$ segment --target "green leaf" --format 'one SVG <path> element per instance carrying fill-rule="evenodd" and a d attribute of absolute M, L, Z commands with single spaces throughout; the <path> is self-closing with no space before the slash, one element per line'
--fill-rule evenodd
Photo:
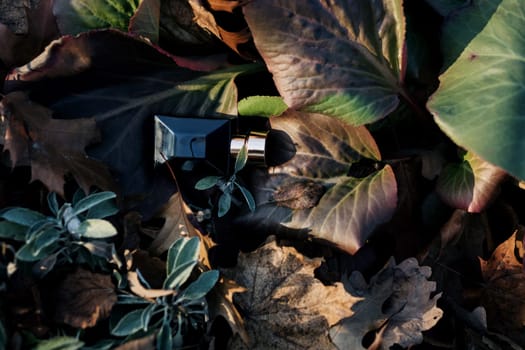
<path fill-rule="evenodd" d="M 73 205 L 73 215 L 75 216 L 81 214 L 90 209 L 95 207 L 116 197 L 115 193 L 107 191 L 104 192 L 94 193 L 83 198 Z"/>
<path fill-rule="evenodd" d="M 158 304 L 154 303 L 152 303 L 142 310 L 141 317 L 141 322 L 144 326 L 146 328 L 143 330 L 147 332 L 149 323 L 156 308 L 157 308 Z"/>
<path fill-rule="evenodd" d="M 214 286 L 218 280 L 219 276 L 219 271 L 215 270 L 212 270 L 201 273 L 196 281 L 192 282 L 182 293 L 177 300 L 177 302 L 182 303 L 183 301 L 200 299 L 206 295 Z"/>
<path fill-rule="evenodd" d="M 16 255 L 16 259 L 23 261 L 32 262 L 37 261 L 49 255 L 53 252 L 53 246 L 42 249 L 38 249 L 34 241 L 24 245 L 17 251 Z"/>
<path fill-rule="evenodd" d="M 46 248 L 50 247 L 57 242 L 60 238 L 60 231 L 54 228 L 50 228 L 42 232 L 35 237 L 34 241 L 34 245 L 36 248 L 34 252 L 35 254 L 39 254 L 41 250 L 48 249 Z"/>
<path fill-rule="evenodd" d="M 115 336 L 127 336 L 144 329 L 148 325 L 144 325 L 142 315 L 143 310 L 139 309 L 128 313 L 122 317 L 111 331 L 111 334 Z"/>
<path fill-rule="evenodd" d="M 105 220 L 99 219 L 88 219 L 81 222 L 81 223 L 76 231 L 76 233 L 81 235 L 82 237 L 95 239 L 108 238 L 114 236 L 118 233 L 115 227 L 109 222 Z"/>
<path fill-rule="evenodd" d="M 76 0 L 54 0 L 53 11 L 56 17 L 57 23 L 62 34 L 77 34 L 94 29 L 111 28 L 119 29 L 123 31 L 127 31 L 130 20 L 139 4 L 140 0 L 92 0 L 88 1 Z"/>
<path fill-rule="evenodd" d="M 47 197 L 48 206 L 51 211 L 55 216 L 57 215 L 59 211 L 59 207 L 57 198 L 57 194 L 54 192 L 50 192 Z"/>
<path fill-rule="evenodd" d="M 0 238 L 5 239 L 11 239 L 19 241 L 24 241 L 27 229 L 27 227 L 22 225 L 7 221 L 0 221 Z"/>
<path fill-rule="evenodd" d="M 38 212 L 25 208 L 11 208 L 13 209 L 8 209 L 4 211 L 0 214 L 0 218 L 2 218 L 8 221 L 24 226 L 29 227 L 33 225 L 39 221 L 45 220 L 48 218 L 46 216 Z"/>
<path fill-rule="evenodd" d="M 240 190 L 248 205 L 250 211 L 254 211 L 256 207 L 255 200 L 253 197 L 253 196 L 249 190 L 243 186 L 236 182 L 235 183 L 235 184 L 239 190 Z"/>
<path fill-rule="evenodd" d="M 470 0 L 424 0 L 442 16 L 449 16 L 452 12 L 462 8 L 470 2 Z"/>
<path fill-rule="evenodd" d="M 251 96 L 238 101 L 238 111 L 239 115 L 244 116 L 259 116 L 266 117 L 277 116 L 283 113 L 288 107 L 281 96 Z"/>
<path fill-rule="evenodd" d="M 384 117 L 395 109 L 399 102 L 398 94 L 403 93 L 401 87 L 404 76 L 404 60 L 405 22 L 401 0 L 362 1 L 358 0 L 343 1 L 297 0 L 259 0 L 250 2 L 244 8 L 244 13 L 256 45 L 273 77 L 281 96 L 290 108 L 321 113 L 342 119 L 354 125 L 370 123 Z"/>
<path fill-rule="evenodd" d="M 238 155 L 237 153 L 234 169 L 234 175 L 238 172 L 243 169 L 246 164 L 248 157 L 248 152 L 246 143 L 246 141 L 240 149 Z"/>
<path fill-rule="evenodd" d="M 523 86 L 525 79 L 525 47 L 520 29 L 525 25 L 525 3 L 518 0 L 503 0 L 494 13 L 490 1 L 474 0 L 471 11 L 475 11 L 477 23 L 487 23 L 464 49 L 459 57 L 440 77 L 440 86 L 428 102 L 428 108 L 433 114 L 438 125 L 454 142 L 489 162 L 520 178 L 525 180 L 525 140 L 519 131 L 525 129 L 524 107 L 525 93 Z M 463 32 L 459 31 L 455 34 L 461 38 Z"/>
<path fill-rule="evenodd" d="M 178 290 L 179 287 L 190 277 L 194 267 L 197 265 L 198 260 L 194 260 L 190 261 L 187 261 L 179 265 L 171 271 L 164 281 L 163 285 L 163 289 L 173 289 Z"/>
<path fill-rule="evenodd" d="M 218 184 L 218 183 L 222 177 L 218 176 L 207 176 L 198 181 L 195 185 L 195 189 L 200 190 L 205 190 L 210 188 Z"/>
<path fill-rule="evenodd" d="M 499 186 L 505 177 L 505 172 L 501 169 L 491 164 L 484 161 L 470 152 L 468 152 L 461 163 L 447 165 L 442 171 L 438 179 L 436 186 L 436 191 L 442 200 L 450 206 L 476 213 L 483 211 L 486 207 L 495 197 L 498 194 Z"/>
<path fill-rule="evenodd" d="M 39 341 L 38 344 L 33 350 L 75 350 L 80 349 L 84 346 L 84 342 L 83 342 L 78 339 L 73 337 L 63 336 L 58 336 L 60 337 L 55 337 L 47 340 Z"/>
<path fill-rule="evenodd" d="M 186 238 L 188 237 L 182 237 L 173 242 L 168 251 L 167 262 L 167 275 L 171 274 L 174 270 L 183 264 L 186 264 L 187 262 L 194 261 L 198 260 L 199 253 L 200 241 L 198 237 Z"/>
<path fill-rule="evenodd" d="M 171 328 L 169 324 L 169 322 L 163 322 L 162 326 L 159 331 L 157 337 L 157 344 L 156 349 L 159 350 L 169 350 L 173 349 L 173 341 L 172 337 Z"/>
<path fill-rule="evenodd" d="M 118 208 L 113 201 L 107 201 L 99 204 L 89 209 L 86 215 L 87 218 L 99 219 L 111 216 L 116 214 L 119 210 Z"/>
<path fill-rule="evenodd" d="M 218 204 L 218 217 L 222 217 L 223 216 L 230 210 L 231 204 L 231 194 L 226 192 L 222 194 L 221 193 Z"/>

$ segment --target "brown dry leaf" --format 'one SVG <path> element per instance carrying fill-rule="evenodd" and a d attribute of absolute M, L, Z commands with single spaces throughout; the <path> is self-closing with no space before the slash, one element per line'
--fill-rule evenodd
<path fill-rule="evenodd" d="M 371 331 L 377 331 L 376 335 L 382 338 L 381 344 L 377 349 L 389 349 L 393 344 L 398 344 L 404 347 L 420 344 L 423 340 L 422 332 L 433 327 L 442 316 L 442 310 L 437 307 L 436 303 L 441 294 L 430 297 L 435 290 L 437 284 L 428 280 L 431 274 L 431 269 L 426 266 L 420 266 L 415 258 L 410 258 L 396 265 L 392 257 L 383 269 L 373 276 L 368 285 L 360 272 L 353 272 L 346 286 L 350 293 L 362 299 L 352 307 L 353 316 L 346 318 L 330 330 L 331 340 L 341 349 L 365 349 L 362 345 L 363 337 Z"/>
<path fill-rule="evenodd" d="M 106 190 L 112 189 L 113 185 L 111 176 L 106 166 L 99 162 L 87 157 L 83 149 L 100 138 L 96 126 L 95 120 L 86 118 L 70 120 L 52 119 L 52 111 L 30 100 L 25 93 L 18 91 L 6 95 L 0 103 L 0 115 L 5 126 L 4 149 L 9 151 L 13 166 L 30 164 L 32 168 L 32 180 L 39 180 L 47 186 L 49 190 L 62 194 L 65 181 L 64 177 L 67 173 L 71 173 L 79 185 L 86 193 L 90 193 L 90 187 L 93 185 Z"/>
<path fill-rule="evenodd" d="M 133 271 L 129 271 L 127 274 L 127 279 L 129 283 L 129 288 L 134 294 L 143 298 L 148 299 L 154 300 L 156 298 L 174 294 L 176 290 L 154 289 L 149 289 L 144 287 L 141 283 L 138 276 L 137 272 Z"/>
<path fill-rule="evenodd" d="M 215 320 L 217 316 L 222 316 L 229 324 L 232 330 L 233 334 L 237 334 L 246 345 L 249 341 L 249 337 L 246 331 L 243 317 L 241 315 L 233 303 L 233 297 L 235 293 L 241 293 L 247 291 L 247 289 L 238 285 L 235 281 L 221 277 L 212 291 L 208 294 L 207 298 L 209 306 L 211 320 Z"/>
<path fill-rule="evenodd" d="M 165 223 L 149 247 L 149 251 L 154 255 L 160 255 L 167 251 L 173 242 L 182 237 L 189 237 L 198 236 L 203 244 L 200 245 L 200 262 L 210 269 L 210 265 L 207 252 L 210 247 L 209 238 L 202 235 L 200 231 L 194 227 L 188 219 L 188 216 L 193 214 L 191 210 L 183 200 L 179 191 L 171 196 L 167 204 L 161 210 L 159 216 L 165 218 Z"/>
<path fill-rule="evenodd" d="M 481 301 L 487 312 L 487 319 L 489 329 L 502 333 L 508 336 L 518 343 L 525 344 L 525 335 L 524 331 L 525 323 L 525 304 L 523 296 L 525 295 L 525 274 L 523 270 L 522 256 L 523 252 L 523 244 L 521 238 L 525 232 L 525 228 L 521 227 L 513 233 L 514 234 L 496 248 L 490 259 L 486 261 L 480 258 L 480 264 L 483 277 L 487 284 L 483 292 Z"/>
<path fill-rule="evenodd" d="M 74 272 L 67 275 L 57 288 L 57 305 L 54 317 L 55 321 L 67 324 L 73 327 L 83 329 L 95 326 L 98 321 L 108 317 L 114 304 L 117 302 L 117 296 L 115 288 L 110 275 L 95 273 L 78 267 Z"/>
<path fill-rule="evenodd" d="M 234 337 L 231 345 L 231 349 L 335 349 L 329 338 L 329 328 L 344 318 L 352 315 L 351 306 L 361 299 L 348 294 L 340 282 L 327 287 L 314 277 L 314 271 L 321 263 L 321 259 L 309 259 L 298 253 L 294 248 L 277 246 L 276 241 L 271 241 L 255 251 L 247 254 L 240 254 L 237 267 L 222 270 L 225 276 L 246 287 L 250 292 L 234 294 L 234 300 L 243 312 L 247 332 L 250 338 L 250 344 L 244 344 L 238 337 Z"/>

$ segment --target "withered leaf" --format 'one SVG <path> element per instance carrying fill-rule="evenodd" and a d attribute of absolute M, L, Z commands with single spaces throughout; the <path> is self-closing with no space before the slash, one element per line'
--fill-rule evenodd
<path fill-rule="evenodd" d="M 323 185 L 311 180 L 300 180 L 300 179 L 282 185 L 273 192 L 273 198 L 278 206 L 284 206 L 293 209 L 306 209 L 315 207 L 326 190 Z"/>
<path fill-rule="evenodd" d="M 30 164 L 32 168 L 32 180 L 39 180 L 47 186 L 49 190 L 62 194 L 65 181 L 64 176 L 70 172 L 85 192 L 89 194 L 91 186 L 96 186 L 102 189 L 112 189 L 112 179 L 108 169 L 102 164 L 93 159 L 88 158 L 83 149 L 100 138 L 94 119 L 86 118 L 71 120 L 65 120 L 53 119 L 51 110 L 30 100 L 24 92 L 16 91 L 5 96 L 0 103 L 0 114 L 6 123 L 4 139 L 4 149 L 9 151 L 13 166 Z"/>
<path fill-rule="evenodd" d="M 344 318 L 352 315 L 351 306 L 361 299 L 347 294 L 341 282 L 330 286 L 324 285 L 314 277 L 314 271 L 321 263 L 321 259 L 310 259 L 303 256 L 293 248 L 277 246 L 274 240 L 250 253 L 240 254 L 237 267 L 221 270 L 225 275 L 248 289 L 248 292 L 234 294 L 234 300 L 242 311 L 247 332 L 250 338 L 250 344 L 243 344 L 238 338 L 234 338 L 232 348 L 267 349 L 275 348 L 282 349 L 335 349 L 328 336 L 329 327 Z"/>
<path fill-rule="evenodd" d="M 519 227 L 512 236 L 498 246 L 492 254 L 490 259 L 486 261 L 480 258 L 480 264 L 483 277 L 486 283 L 482 296 L 482 304 L 485 308 L 487 312 L 487 318 L 488 328 L 502 333 L 510 337 L 515 341 L 522 344 L 525 342 L 525 336 L 522 329 L 525 325 L 525 303 L 522 298 L 525 292 L 525 274 L 523 270 L 523 244 L 521 239 L 525 230 L 523 227 Z"/>
<path fill-rule="evenodd" d="M 359 271 L 353 272 L 346 284 L 347 290 L 353 295 L 362 299 L 352 307 L 353 315 L 343 320 L 330 330 L 331 339 L 341 349 L 363 349 L 362 342 L 364 336 L 371 331 L 376 331 L 381 338 L 379 349 L 389 349 L 393 344 L 398 344 L 404 347 L 420 344 L 423 340 L 422 331 L 432 328 L 442 316 L 442 310 L 435 305 L 441 294 L 430 297 L 436 287 L 436 282 L 427 281 L 431 274 L 431 268 L 424 266 L 420 266 L 415 258 L 410 258 L 397 265 L 391 258 L 383 269 L 373 276 L 368 285 Z"/>
<path fill-rule="evenodd" d="M 96 273 L 78 267 L 74 272 L 67 275 L 57 288 L 57 305 L 54 317 L 55 321 L 67 324 L 73 327 L 83 329 L 95 326 L 98 321 L 108 317 L 114 304 L 117 302 L 117 296 L 116 291 L 110 275 Z"/>

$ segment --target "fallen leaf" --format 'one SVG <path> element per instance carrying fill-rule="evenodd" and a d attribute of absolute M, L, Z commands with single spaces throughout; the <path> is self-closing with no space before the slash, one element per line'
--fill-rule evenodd
<path fill-rule="evenodd" d="M 415 258 L 410 258 L 397 265 L 392 258 L 367 284 L 360 272 L 353 272 L 346 283 L 347 289 L 352 296 L 362 299 L 352 306 L 352 315 L 330 329 L 330 336 L 333 342 L 341 349 L 364 349 L 362 342 L 365 335 L 372 331 L 378 331 L 382 339 L 380 349 L 388 349 L 396 343 L 405 348 L 418 344 L 424 340 L 421 332 L 432 328 L 442 316 L 443 312 L 436 305 L 441 293 L 431 297 L 436 287 L 435 282 L 427 281 L 431 274 L 431 268 L 424 266 L 420 266 Z"/>
<path fill-rule="evenodd" d="M 351 254 L 361 248 L 377 227 L 391 218 L 397 206 L 397 182 L 392 169 L 388 164 L 382 168 L 380 152 L 372 136 L 365 127 L 353 127 L 339 120 L 320 114 L 312 114 L 288 110 L 278 117 L 271 118 L 271 127 L 288 135 L 295 148 L 294 156 L 285 163 L 268 169 L 267 173 L 257 173 L 253 180 L 253 191 L 257 204 L 255 212 L 238 219 L 253 222 L 257 225 L 273 225 L 280 224 L 292 229 L 307 230 L 314 237 L 333 244 Z M 360 173 L 359 177 L 351 176 L 351 172 Z M 361 175 L 362 167 L 366 171 Z"/>
<path fill-rule="evenodd" d="M 117 296 L 114 284 L 111 279 L 111 275 L 96 273 L 78 267 L 75 271 L 67 275 L 57 288 L 56 292 L 57 304 L 54 316 L 54 320 L 61 323 L 65 323 L 73 327 L 83 329 L 95 326 L 97 322 L 108 317 L 114 304 L 117 302 Z"/>
<path fill-rule="evenodd" d="M 153 289 L 145 288 L 140 281 L 137 272 L 133 271 L 128 271 L 127 278 L 129 285 L 130 290 L 136 295 L 145 299 L 153 300 L 156 298 L 174 294 L 177 291 L 170 289 L 171 290 L 157 289 Z"/>
<path fill-rule="evenodd" d="M 4 149 L 9 152 L 13 166 L 30 164 L 32 168 L 32 181 L 38 180 L 45 184 L 50 191 L 63 194 L 66 174 L 71 173 L 77 182 L 86 193 L 90 192 L 91 186 L 96 186 L 101 189 L 108 190 L 113 188 L 112 179 L 108 170 L 104 165 L 93 159 L 88 158 L 83 149 L 94 142 L 99 140 L 99 134 L 94 120 L 85 118 L 73 120 L 61 120 L 52 118 L 52 111 L 30 100 L 24 92 L 14 92 L 5 96 L 0 103 L 0 114 L 4 119 L 6 126 L 4 140 Z"/>
<path fill-rule="evenodd" d="M 523 301 L 523 293 L 525 293 L 525 275 L 522 262 L 523 254 L 523 244 L 521 238 L 525 230 L 522 226 L 512 234 L 512 236 L 498 246 L 487 261 L 480 258 L 480 265 L 483 278 L 487 284 L 483 290 L 481 301 L 487 312 L 487 318 L 488 328 L 504 334 L 508 336 L 518 343 L 525 344 L 525 336 L 523 332 L 523 327 L 525 327 L 525 304 Z"/>
<path fill-rule="evenodd" d="M 329 327 L 353 314 L 350 307 L 361 298 L 348 295 L 340 282 L 330 286 L 324 285 L 314 277 L 314 271 L 321 263 L 321 259 L 309 259 L 298 253 L 294 248 L 277 246 L 274 240 L 252 252 L 240 255 L 236 268 L 221 270 L 226 277 L 247 288 L 248 292 L 234 294 L 234 300 L 241 310 L 250 340 L 250 344 L 243 344 L 240 339 L 234 338 L 232 348 L 242 349 L 335 349 L 328 336 Z"/>
<path fill-rule="evenodd" d="M 340 118 L 353 125 L 361 125 L 381 119 L 394 110 L 399 102 L 398 95 L 404 93 L 401 87 L 405 72 L 405 21 L 401 0 L 360 1 L 308 0 L 256 0 L 250 2 L 243 9 L 256 46 L 273 76 L 276 86 L 287 105 L 294 109 L 319 113 Z"/>
<path fill-rule="evenodd" d="M 27 31 L 14 33 L 5 25 L 0 23 L 0 59 L 7 68 L 12 68 L 26 63 L 39 54 L 47 44 L 58 36 L 58 31 L 52 11 L 53 0 L 40 0 L 38 6 L 31 9 L 27 10 Z"/>

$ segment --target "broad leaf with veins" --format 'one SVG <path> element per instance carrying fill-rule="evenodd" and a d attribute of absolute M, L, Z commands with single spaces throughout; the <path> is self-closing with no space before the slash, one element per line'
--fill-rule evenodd
<path fill-rule="evenodd" d="M 517 29 L 525 26 L 525 9 L 524 2 L 520 0 L 502 0 L 498 6 L 496 1 L 480 0 L 473 0 L 464 16 L 460 13 L 455 25 L 462 28 L 453 32 L 458 39 L 444 42 L 443 49 L 448 59 L 451 53 L 458 52 L 458 41 L 464 44 L 462 53 L 440 77 L 440 87 L 431 97 L 428 106 L 440 128 L 457 144 L 473 152 L 483 159 L 499 167 L 520 178 L 525 180 L 525 141 L 521 131 L 525 129 L 525 91 L 523 83 L 525 79 L 525 36 Z M 481 28 L 480 32 L 473 36 L 470 30 L 462 31 L 466 27 Z M 465 43 L 464 35 L 473 40 Z M 467 26 L 461 19 L 469 19 Z"/>
<path fill-rule="evenodd" d="M 354 125 L 370 123 L 384 117 L 395 109 L 399 102 L 398 94 L 403 94 L 405 30 L 405 22 L 401 0 L 354 0 L 346 1 L 324 0 L 259 0 L 251 2 L 244 7 L 245 16 L 257 47 L 274 78 L 276 85 L 288 106 L 306 111 L 319 113 L 340 118 Z"/>
<path fill-rule="evenodd" d="M 450 164 L 443 169 L 438 179 L 436 190 L 439 196 L 448 204 L 456 208 L 466 210 L 469 212 L 482 212 L 492 200 L 498 192 L 499 186 L 504 179 L 506 173 L 501 169 L 481 159 L 471 152 L 467 152 L 462 162 L 458 164 Z"/>
<path fill-rule="evenodd" d="M 168 56 L 147 42 L 113 30 L 84 33 L 74 37 L 65 36 L 54 42 L 30 64 L 19 68 L 11 74 L 5 84 L 8 90 L 26 89 L 31 86 L 31 97 L 53 110 L 55 116 L 66 119 L 94 118 L 102 135 L 102 142 L 88 150 L 89 155 L 104 162 L 114 170 L 124 195 L 142 194 L 151 188 L 153 180 L 153 119 L 154 114 L 217 117 L 231 117 L 237 114 L 237 89 L 233 80 L 240 74 L 258 68 L 254 65 L 243 65 L 206 74 L 201 70 L 217 68 L 210 64 L 175 56 Z M 40 84 L 44 79 L 46 84 Z"/>
<path fill-rule="evenodd" d="M 332 243 L 351 254 L 355 253 L 371 235 L 376 227 L 390 219 L 396 207 L 397 201 L 397 188 L 395 176 L 390 166 L 386 165 L 381 169 L 380 154 L 373 138 L 364 126 L 354 127 L 336 119 L 324 115 L 290 111 L 271 119 L 272 128 L 284 132 L 290 137 L 296 148 L 295 156 L 284 164 L 271 168 L 266 176 L 256 180 L 257 186 L 254 190 L 259 205 L 252 217 L 266 220 L 269 223 L 279 220 L 286 226 L 296 229 L 306 229 L 315 237 Z M 362 163 L 366 161 L 372 162 L 371 169 L 367 169 L 365 176 L 357 178 L 348 175 L 353 169 L 368 168 Z"/>

